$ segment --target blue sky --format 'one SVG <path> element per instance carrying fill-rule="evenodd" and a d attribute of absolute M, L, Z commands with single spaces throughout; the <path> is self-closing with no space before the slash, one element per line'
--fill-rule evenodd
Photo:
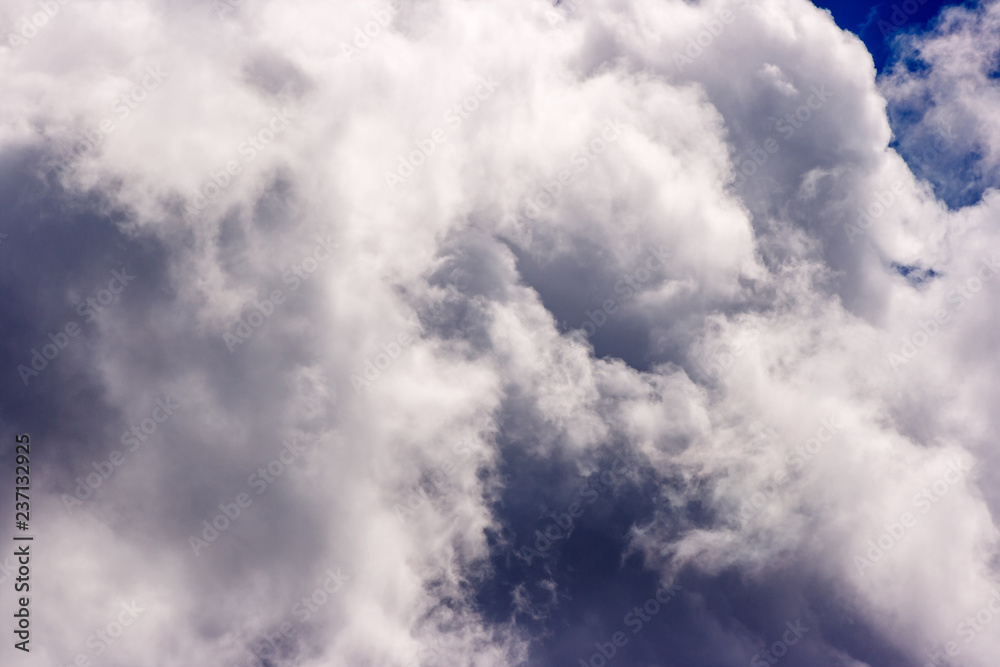
<path fill-rule="evenodd" d="M 877 69 L 881 71 L 892 58 L 891 40 L 901 32 L 921 32 L 936 18 L 943 7 L 964 4 L 960 2 L 943 2 L 938 0 L 912 1 L 903 3 L 881 2 L 815 2 L 816 6 L 830 10 L 839 26 L 858 35 L 872 54 Z"/>

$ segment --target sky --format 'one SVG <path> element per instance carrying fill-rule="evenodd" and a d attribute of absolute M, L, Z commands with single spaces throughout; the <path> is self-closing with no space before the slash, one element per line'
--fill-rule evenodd
<path fill-rule="evenodd" d="M 30 666 L 581 667 L 995 667 L 1000 650 L 1000 465 L 996 333 L 1000 320 L 1000 2 L 813 5 L 805 0 L 375 0 L 368 2 L 9 0 L 0 7 L 0 350 L 0 495 L 1 664 Z M 29 435 L 30 520 L 16 526 L 17 437 Z M 17 590 L 22 537 L 31 535 L 28 588 Z M 29 643 L 17 647 L 18 610 L 29 609 Z"/>
<path fill-rule="evenodd" d="M 830 10 L 838 26 L 859 36 L 871 54 L 878 71 L 882 72 L 885 66 L 893 61 L 894 51 L 892 41 L 902 35 L 927 32 L 944 7 L 959 6 L 975 7 L 975 3 L 937 0 L 925 0 L 906 3 L 870 2 L 851 2 L 845 1 L 814 2 L 815 6 Z"/>

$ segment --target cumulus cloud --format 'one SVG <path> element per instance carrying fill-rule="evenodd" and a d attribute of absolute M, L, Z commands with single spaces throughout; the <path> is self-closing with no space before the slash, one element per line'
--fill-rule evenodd
<path fill-rule="evenodd" d="M 4 438 L 27 431 L 33 441 L 32 653 L 4 652 L 32 664 L 504 665 L 527 664 L 745 664 L 776 657 L 789 666 L 946 664 L 991 665 L 1000 645 L 991 599 L 997 579 L 996 363 L 990 353 L 997 313 L 995 75 L 997 3 L 948 10 L 929 32 L 901 39 L 897 66 L 878 77 L 863 43 L 805 0 L 410 2 L 328 4 L 320 2 L 113 3 L 8 3 L 0 17 L 2 234 L 5 351 Z"/>

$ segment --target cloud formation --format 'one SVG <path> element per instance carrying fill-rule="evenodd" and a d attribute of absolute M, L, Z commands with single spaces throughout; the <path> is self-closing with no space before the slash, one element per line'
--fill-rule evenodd
<path fill-rule="evenodd" d="M 1000 650 L 996 616 L 998 475 L 994 325 L 998 320 L 996 78 L 997 4 L 948 10 L 931 31 L 900 42 L 901 64 L 878 78 L 865 45 L 805 0 L 662 0 L 314 2 L 71 2 L 9 2 L 0 15 L 0 175 L 4 312 L 3 438 L 27 431 L 36 445 L 34 639 L 29 664 L 435 665 L 690 664 L 878 665 L 991 664 Z"/>

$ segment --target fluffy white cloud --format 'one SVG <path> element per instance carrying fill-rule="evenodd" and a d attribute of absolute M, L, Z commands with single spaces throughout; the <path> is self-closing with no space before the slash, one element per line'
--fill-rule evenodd
<path fill-rule="evenodd" d="M 881 642 L 916 663 L 955 640 L 967 665 L 992 665 L 1000 635 L 989 625 L 967 642 L 959 623 L 986 605 L 997 574 L 996 361 L 989 355 L 997 313 L 995 134 L 992 106 L 997 6 L 951 12 L 934 33 L 911 42 L 927 70 L 898 69 L 877 82 L 869 53 L 824 12 L 801 0 L 662 2 L 639 0 L 377 3 L 112 3 L 72 0 L 25 39 L 0 48 L 0 146 L 6 179 L 27 163 L 27 207 L 12 215 L 1 253 L 29 247 L 55 275 L 38 294 L 40 303 L 19 310 L 42 334 L 18 336 L 8 380 L 10 403 L 61 409 L 55 425 L 6 427 L 38 435 L 39 458 L 34 664 L 70 664 L 79 653 L 107 665 L 246 664 L 250 647 L 284 665 L 518 664 L 535 645 L 513 610 L 486 611 L 477 593 L 498 575 L 495 539 L 509 521 L 504 496 L 524 470 L 562 460 L 581 475 L 596 472 L 609 449 L 624 448 L 643 460 L 656 488 L 629 539 L 651 570 L 666 578 L 736 572 L 781 591 L 787 582 L 818 582 Z M 120 258 L 138 278 L 85 329 L 81 341 L 24 386 L 13 371 L 107 274 Z M 940 126 L 953 140 L 937 149 L 943 166 L 976 149 L 981 199 L 950 209 L 906 160 Z M 67 512 L 65 499 L 169 394 L 183 405 L 96 490 Z M 745 661 L 766 637 L 746 622 L 709 620 L 721 659 Z M 102 655 L 87 640 L 134 598 L 146 609 Z M 933 110 L 893 149 L 887 110 L 933 99 Z M 809 636 L 815 655 L 862 665 L 846 643 L 821 630 Z M 26 2 L 4 11 L 10 31 L 38 7 Z M 347 576 L 337 591 L 316 597 L 331 569 Z M 62 208 L 29 221 L 44 199 Z M 705 509 L 698 521 L 683 513 L 693 503 Z M 269 649 L 285 622 L 295 631 Z"/>

